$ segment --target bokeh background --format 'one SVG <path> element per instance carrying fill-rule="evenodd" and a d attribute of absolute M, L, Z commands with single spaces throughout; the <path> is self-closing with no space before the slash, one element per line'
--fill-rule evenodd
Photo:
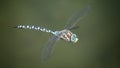
<path fill-rule="evenodd" d="M 120 23 L 119 19 L 120 17 L 119 2 L 114 0 L 115 1 L 95 0 L 5 0 L 1 0 L 0 3 L 0 68 L 118 68 L 120 67 L 119 50 L 120 52 L 119 39 L 120 27 L 119 23 Z M 48 61 L 44 64 L 41 63 L 41 52 L 44 45 L 47 41 L 48 39 L 51 35 L 47 33 L 33 30 L 21 30 L 13 28 L 12 27 L 19 25 L 35 25 L 44 27 L 48 28 L 52 30 L 62 30 L 70 16 L 77 10 L 82 8 L 86 6 L 86 5 L 90 5 L 91 9 L 87 16 L 81 21 L 76 25 L 80 27 L 77 29 L 71 31 L 75 33 L 79 36 L 79 41 L 75 44 L 70 43 L 62 40 L 56 42 L 56 46 L 53 54 Z"/>

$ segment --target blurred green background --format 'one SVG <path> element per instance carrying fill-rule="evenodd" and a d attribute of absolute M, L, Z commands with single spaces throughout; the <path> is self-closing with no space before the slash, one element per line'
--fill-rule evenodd
<path fill-rule="evenodd" d="M 119 25 L 119 14 L 120 10 L 119 9 L 119 2 L 115 1 L 95 0 L 5 0 L 1 0 L 0 5 L 0 53 L 0 68 L 118 68 L 120 67 L 119 50 L 120 52 L 119 43 L 119 32 L 120 34 Z M 47 64 L 42 64 L 41 61 L 41 52 L 44 45 L 47 41 L 50 36 L 50 34 L 43 32 L 31 30 L 21 30 L 12 28 L 13 26 L 22 25 L 35 25 L 44 27 L 48 28 L 52 30 L 62 30 L 66 23 L 68 19 L 75 11 L 80 9 L 86 6 L 86 5 L 90 5 L 91 9 L 88 15 L 81 21 L 77 24 L 79 28 L 75 30 L 72 30 L 72 32 L 77 34 L 79 38 L 79 41 L 75 44 L 69 43 L 62 40 L 58 41 L 56 44 L 53 55 L 50 58 L 46 63 Z"/>

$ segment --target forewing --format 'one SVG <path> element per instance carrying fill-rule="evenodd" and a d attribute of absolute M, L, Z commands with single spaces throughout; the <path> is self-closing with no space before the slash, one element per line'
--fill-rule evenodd
<path fill-rule="evenodd" d="M 74 27 L 76 23 L 77 25 L 78 21 L 79 21 L 85 17 L 88 13 L 90 9 L 90 6 L 87 6 L 85 7 L 81 10 L 72 15 L 68 20 L 67 23 L 65 27 L 65 29 L 70 29 Z"/>
<path fill-rule="evenodd" d="M 55 44 L 54 46 L 55 42 L 59 39 L 59 37 L 52 35 L 54 36 L 50 37 L 48 41 L 44 47 L 43 46 L 42 54 L 41 58 L 42 62 L 45 62 L 51 55 L 53 51 Z"/>

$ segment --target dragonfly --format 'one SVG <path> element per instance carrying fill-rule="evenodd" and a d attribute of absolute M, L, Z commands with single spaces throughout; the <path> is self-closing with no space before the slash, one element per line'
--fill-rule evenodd
<path fill-rule="evenodd" d="M 79 11 L 74 14 L 68 19 L 67 23 L 64 28 L 64 29 L 59 31 L 55 31 L 45 28 L 38 26 L 23 25 L 19 25 L 14 28 L 25 29 L 31 29 L 45 32 L 49 33 L 53 34 L 52 35 L 48 40 L 44 46 L 41 54 L 41 61 L 44 62 L 49 59 L 49 58 L 52 54 L 55 46 L 56 41 L 60 40 L 61 39 L 62 39 L 68 42 L 76 43 L 78 40 L 78 39 L 77 35 L 71 32 L 70 30 L 72 30 L 78 22 L 82 19 L 87 15 L 90 8 L 90 6 L 85 6 L 87 7 L 81 8 L 83 9 Z"/>

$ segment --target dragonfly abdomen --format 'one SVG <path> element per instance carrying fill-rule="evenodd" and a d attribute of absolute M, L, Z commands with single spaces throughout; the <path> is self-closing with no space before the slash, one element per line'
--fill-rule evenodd
<path fill-rule="evenodd" d="M 20 25 L 15 28 L 24 29 L 31 29 L 41 31 L 49 33 L 52 33 L 53 35 L 54 31 L 41 27 L 36 26 L 32 26 L 26 25 L 27 26 L 23 25 Z"/>

